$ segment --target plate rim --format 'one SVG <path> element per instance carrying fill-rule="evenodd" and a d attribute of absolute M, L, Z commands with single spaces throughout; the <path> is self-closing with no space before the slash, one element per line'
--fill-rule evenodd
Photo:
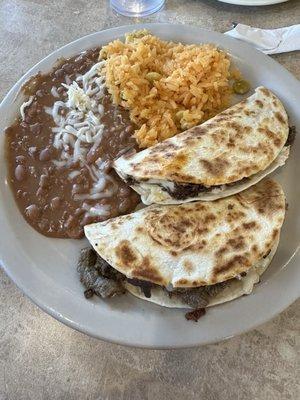
<path fill-rule="evenodd" d="M 42 300 L 27 287 L 9 267 L 5 261 L 5 256 L 1 250 L 0 260 L 6 273 L 19 288 L 28 297 L 45 312 L 61 322 L 72 328 L 99 339 L 114 343 L 130 346 L 157 349 L 188 348 L 205 344 L 213 343 L 221 341 L 255 328 L 261 324 L 268 321 L 285 309 L 289 305 L 293 303 L 300 295 L 299 291 L 290 297 L 273 308 L 273 311 L 268 313 L 268 316 L 262 316 L 249 326 L 238 329 L 234 333 L 227 336 L 218 336 L 209 340 L 191 343 L 162 346 L 143 343 L 135 340 L 115 340 L 103 335 L 94 332 L 90 327 L 82 326 L 77 322 L 68 318 L 57 310 L 53 309 L 49 304 L 45 304 Z M 184 28 L 190 31 L 194 30 L 201 34 L 203 31 L 217 37 L 222 37 L 222 39 L 230 43 L 239 43 L 254 54 L 261 56 L 266 57 L 273 66 L 277 68 L 300 87 L 298 80 L 288 71 L 281 65 L 269 57 L 264 55 L 249 45 L 238 41 L 223 34 L 194 26 L 188 26 L 183 24 L 155 23 L 147 23 L 149 24 L 128 25 L 102 30 L 79 38 L 55 50 L 41 60 L 29 69 L 12 87 L 5 96 L 0 105 L 0 113 L 7 102 L 11 104 L 12 102 L 10 98 L 15 92 L 19 93 L 22 83 L 28 79 L 39 67 L 43 63 L 55 57 L 59 58 L 58 54 L 75 44 L 87 41 L 92 37 L 96 37 L 106 32 L 116 33 L 120 36 L 128 30 L 145 28 L 152 29 L 163 26 L 167 27 Z M 300 261 L 299 252 L 296 256 L 299 246 L 289 260 L 289 264 L 292 265 Z M 0 222 L 2 221 L 1 217 L 2 207 L 0 213 Z M 282 274 L 283 270 L 278 272 Z M 85 46 L 82 51 L 86 48 Z"/>
<path fill-rule="evenodd" d="M 290 0 L 251 0 L 250 4 L 249 2 L 248 4 L 247 0 L 217 0 L 220 2 L 233 5 L 239 5 L 249 7 L 256 6 L 260 7 L 265 6 L 278 4 L 283 3 L 288 1 Z"/>

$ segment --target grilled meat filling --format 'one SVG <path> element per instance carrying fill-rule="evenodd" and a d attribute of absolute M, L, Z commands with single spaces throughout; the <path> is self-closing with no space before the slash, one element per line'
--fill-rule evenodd
<path fill-rule="evenodd" d="M 80 280 L 86 289 L 85 296 L 89 298 L 94 294 L 98 295 L 99 297 L 106 298 L 125 293 L 125 289 L 122 283 L 125 277 L 120 273 L 111 267 L 107 262 L 97 255 L 93 249 L 89 248 L 83 248 L 81 251 L 77 267 L 77 270 L 80 276 Z"/>
<path fill-rule="evenodd" d="M 102 298 L 107 298 L 126 293 L 125 292 L 124 282 L 126 281 L 132 285 L 140 287 L 145 297 L 151 298 L 151 289 L 159 286 L 151 282 L 134 278 L 128 278 L 113 268 L 91 248 L 84 248 L 81 251 L 77 267 L 77 270 L 80 276 L 80 280 L 86 289 L 84 293 L 86 298 L 90 298 L 95 294 Z M 219 283 L 214 285 L 186 289 L 182 288 L 163 288 L 167 293 L 171 297 L 175 296 L 181 299 L 182 302 L 193 308 L 202 308 L 207 306 L 209 302 L 209 298 L 217 295 L 226 285 L 226 283 Z"/>

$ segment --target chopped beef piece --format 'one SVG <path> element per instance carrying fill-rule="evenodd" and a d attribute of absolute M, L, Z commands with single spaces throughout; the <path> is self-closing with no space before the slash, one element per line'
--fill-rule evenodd
<path fill-rule="evenodd" d="M 86 299 L 89 299 L 90 298 L 95 294 L 93 289 L 88 289 L 84 291 L 84 295 Z"/>
<path fill-rule="evenodd" d="M 125 289 L 121 282 L 116 281 L 98 276 L 96 280 L 93 285 L 93 289 L 96 295 L 103 298 L 114 297 L 112 296 L 123 294 L 125 293 Z"/>
<path fill-rule="evenodd" d="M 179 289 L 178 288 L 175 292 L 176 296 L 180 298 L 182 302 L 193 308 L 202 308 L 207 306 L 209 302 L 209 296 L 205 289 L 205 287 L 198 287 L 200 288 Z"/>
<path fill-rule="evenodd" d="M 113 269 L 106 262 L 100 258 L 92 248 L 86 248 L 81 251 L 77 269 L 80 275 L 80 280 L 87 290 L 84 293 L 86 298 L 90 298 L 94 294 L 95 294 L 103 298 L 111 297 L 125 293 L 124 287 L 120 278 L 121 274 L 116 271 L 111 272 L 110 269 Z"/>
<path fill-rule="evenodd" d="M 200 308 L 192 311 L 188 312 L 185 314 L 185 318 L 188 320 L 192 320 L 196 322 L 203 316 L 207 313 L 206 312 L 205 308 Z"/>
<path fill-rule="evenodd" d="M 175 295 L 180 298 L 183 302 L 193 308 L 202 308 L 207 306 L 209 302 L 209 298 L 214 297 L 223 290 L 226 286 L 226 282 L 222 282 L 217 284 L 195 288 L 180 289 L 176 289 L 171 292 L 171 295 Z"/>
<path fill-rule="evenodd" d="M 97 270 L 100 275 L 106 278 L 120 281 L 124 279 L 124 275 L 119 272 L 116 270 L 102 258 L 98 255 L 97 254 L 97 259 L 94 265 L 95 269 Z"/>
<path fill-rule="evenodd" d="M 195 197 L 200 193 L 204 192 L 208 192 L 212 190 L 212 188 L 216 188 L 220 186 L 217 186 L 207 187 L 201 184 L 182 184 L 174 183 L 174 189 L 171 190 L 170 188 L 166 187 L 162 187 L 162 189 L 166 191 L 174 198 L 178 200 L 183 200 L 189 197 Z"/>
<path fill-rule="evenodd" d="M 181 184 L 177 183 L 174 183 L 174 189 L 170 189 L 169 187 L 165 187 L 161 186 L 162 190 L 168 191 L 167 192 L 171 195 L 170 196 L 178 200 L 183 200 L 187 198 L 197 197 L 199 193 L 206 193 L 210 192 L 215 189 L 219 189 L 227 187 L 231 187 L 237 183 L 241 183 L 244 182 L 250 178 L 244 177 L 238 181 L 222 185 L 215 185 L 208 187 L 205 186 L 201 184 L 195 184 L 185 183 Z"/>
<path fill-rule="evenodd" d="M 229 281 L 225 281 L 227 282 L 221 282 L 213 285 L 205 286 L 205 289 L 208 294 L 210 297 L 214 297 L 222 291 L 226 286 Z"/>
<path fill-rule="evenodd" d="M 80 273 L 87 266 L 91 267 L 94 266 L 95 263 L 97 258 L 97 254 L 96 253 L 92 248 L 88 247 L 89 248 L 85 248 L 80 251 L 80 254 L 77 267 L 77 271 Z"/>
<path fill-rule="evenodd" d="M 99 275 L 97 271 L 94 267 L 95 266 L 88 266 L 87 264 L 81 269 L 80 274 L 80 280 L 87 289 L 93 288 L 94 284 L 96 281 Z"/>
<path fill-rule="evenodd" d="M 296 127 L 294 126 L 290 126 L 289 128 L 289 132 L 287 140 L 285 144 L 285 146 L 288 146 L 293 144 L 295 139 L 296 133 Z"/>
<path fill-rule="evenodd" d="M 136 179 L 135 179 L 131 176 L 127 176 L 125 182 L 130 186 L 134 185 L 138 183 Z"/>
<path fill-rule="evenodd" d="M 146 298 L 150 298 L 151 296 L 151 288 L 155 286 L 156 285 L 152 283 L 147 281 L 141 280 L 134 278 L 133 279 L 127 278 L 128 283 L 132 284 L 132 285 L 140 287 L 142 291 Z"/>

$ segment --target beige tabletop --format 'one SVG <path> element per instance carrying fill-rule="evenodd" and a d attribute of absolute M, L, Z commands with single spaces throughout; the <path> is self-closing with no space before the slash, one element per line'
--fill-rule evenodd
<path fill-rule="evenodd" d="M 117 399 L 130 400 L 175 400 L 179 399 L 224 400 L 295 400 L 300 398 L 299 336 L 300 328 L 299 300 L 273 320 L 248 333 L 221 343 L 187 350 L 157 351 L 127 348 L 90 338 L 63 325 L 44 313 L 26 298 L 0 268 L 0 400 L 76 399 L 105 400 Z M 7 91 L 26 70 L 55 49 L 83 35 L 112 26 L 134 23 L 134 20 L 114 15 L 104 0 L 0 0 L 0 97 L 4 96 Z M 232 20 L 265 28 L 273 28 L 300 23 L 300 1 L 293 0 L 277 5 L 265 7 L 247 7 L 233 6 L 213 0 L 168 0 L 164 10 L 144 21 L 186 23 L 222 32 L 229 29 Z M 273 56 L 300 79 L 300 52 Z"/>

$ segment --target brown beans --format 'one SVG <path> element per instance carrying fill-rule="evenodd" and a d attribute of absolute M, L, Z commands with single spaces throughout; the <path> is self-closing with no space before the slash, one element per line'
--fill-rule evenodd
<path fill-rule="evenodd" d="M 55 77 L 57 78 L 61 78 L 63 77 L 65 73 L 63 69 L 59 68 L 61 69 L 56 70 L 54 73 Z"/>
<path fill-rule="evenodd" d="M 16 157 L 16 159 L 17 163 L 22 164 L 24 164 L 26 160 L 25 156 L 20 155 Z"/>
<path fill-rule="evenodd" d="M 134 129 L 133 126 L 127 126 L 125 129 L 125 133 L 129 134 L 127 133 L 133 133 Z"/>
<path fill-rule="evenodd" d="M 49 161 L 51 158 L 51 152 L 49 148 L 44 148 L 46 149 L 43 149 L 40 153 L 39 157 L 40 161 Z"/>
<path fill-rule="evenodd" d="M 74 184 L 72 188 L 72 194 L 76 194 L 82 192 L 83 189 L 81 185 L 75 184 Z"/>
<path fill-rule="evenodd" d="M 119 191 L 119 196 L 122 197 L 126 197 L 130 195 L 131 191 L 132 190 L 128 187 L 124 186 L 120 188 Z"/>
<path fill-rule="evenodd" d="M 64 87 L 60 86 L 57 90 L 58 93 L 61 94 L 65 91 Z"/>
<path fill-rule="evenodd" d="M 124 213 L 128 210 L 129 210 L 131 206 L 131 202 L 130 198 L 125 198 L 125 199 L 121 201 L 118 208 L 120 213 Z"/>
<path fill-rule="evenodd" d="M 35 204 L 32 204 L 25 209 L 25 213 L 29 219 L 34 220 L 36 220 L 40 215 L 41 211 L 39 207 Z"/>
<path fill-rule="evenodd" d="M 36 123 L 32 125 L 30 125 L 30 131 L 35 134 L 37 135 L 41 133 L 41 125 L 40 123 Z"/>
<path fill-rule="evenodd" d="M 55 134 L 52 130 L 53 122 L 50 115 L 46 112 L 45 107 L 51 107 L 56 100 L 65 100 L 66 90 L 62 85 L 68 77 L 72 80 L 76 79 L 79 69 L 84 73 L 97 62 L 99 49 L 80 55 L 75 63 L 73 58 L 64 61 L 48 74 L 38 76 L 34 85 L 28 89 L 28 95 L 34 96 L 33 102 L 25 110 L 25 122 L 19 118 L 13 126 L 7 129 L 10 168 L 10 178 L 18 205 L 29 223 L 40 232 L 48 236 L 77 238 L 83 236 L 83 226 L 90 223 L 101 221 L 132 211 L 137 203 L 137 197 L 133 196 L 131 191 L 112 169 L 112 162 L 122 150 L 135 147 L 136 143 L 132 136 L 134 129 L 131 124 L 128 112 L 112 104 L 110 96 L 106 94 L 103 100 L 103 116 L 100 120 L 104 127 L 101 143 L 95 151 L 91 149 L 94 143 L 86 143 L 81 145 L 88 151 L 84 155 L 89 165 L 77 161 L 72 163 L 71 158 L 63 167 L 50 162 L 54 160 L 60 160 L 61 149 L 55 148 L 53 144 Z M 58 97 L 54 97 L 51 93 L 52 86 L 57 87 Z M 79 171 L 79 174 L 72 175 L 72 171 Z M 86 211 L 95 206 L 91 213 Z M 69 111 L 65 108 L 59 113 Z M 96 163 L 97 159 L 101 160 L 101 164 Z M 106 197 L 101 198 L 102 191 Z M 101 215 L 97 215 L 97 207 Z M 87 59 L 87 54 L 92 58 Z"/>
<path fill-rule="evenodd" d="M 26 171 L 23 165 L 18 165 L 15 170 L 15 177 L 17 180 L 18 181 L 23 181 L 26 177 Z"/>
<path fill-rule="evenodd" d="M 67 64 L 64 64 L 61 68 L 67 73 L 71 73 L 73 70 L 73 65 L 69 64 L 65 63 Z"/>
<path fill-rule="evenodd" d="M 45 93 L 44 91 L 40 89 L 40 90 L 37 91 L 36 94 L 38 97 L 42 97 Z"/>
<path fill-rule="evenodd" d="M 70 215 L 64 225 L 66 229 L 70 229 L 72 226 L 76 225 L 77 220 L 72 216 Z"/>
<path fill-rule="evenodd" d="M 40 112 L 41 111 L 37 104 L 38 103 L 33 103 L 33 105 L 28 109 L 27 114 L 30 118 L 33 118 L 37 116 Z"/>
<path fill-rule="evenodd" d="M 47 188 L 49 183 L 49 177 L 46 175 L 44 174 L 40 176 L 39 186 L 43 189 Z"/>
<path fill-rule="evenodd" d="M 59 197 L 55 197 L 51 200 L 50 205 L 53 210 L 58 209 L 61 203 L 61 199 Z"/>
<path fill-rule="evenodd" d="M 85 210 L 81 208 L 78 208 L 76 209 L 74 214 L 77 216 L 79 216 L 85 213 Z"/>
<path fill-rule="evenodd" d="M 92 216 L 86 215 L 82 218 L 82 219 L 80 223 L 81 226 L 84 226 L 96 221 L 94 219 Z"/>
<path fill-rule="evenodd" d="M 49 229 L 49 225 L 50 227 L 49 221 L 47 219 L 43 218 L 38 224 L 38 228 L 39 227 L 41 231 L 48 231 Z"/>
<path fill-rule="evenodd" d="M 41 200 L 45 195 L 45 190 L 43 188 L 39 187 L 36 193 L 36 195 L 39 199 L 41 202 Z"/>

